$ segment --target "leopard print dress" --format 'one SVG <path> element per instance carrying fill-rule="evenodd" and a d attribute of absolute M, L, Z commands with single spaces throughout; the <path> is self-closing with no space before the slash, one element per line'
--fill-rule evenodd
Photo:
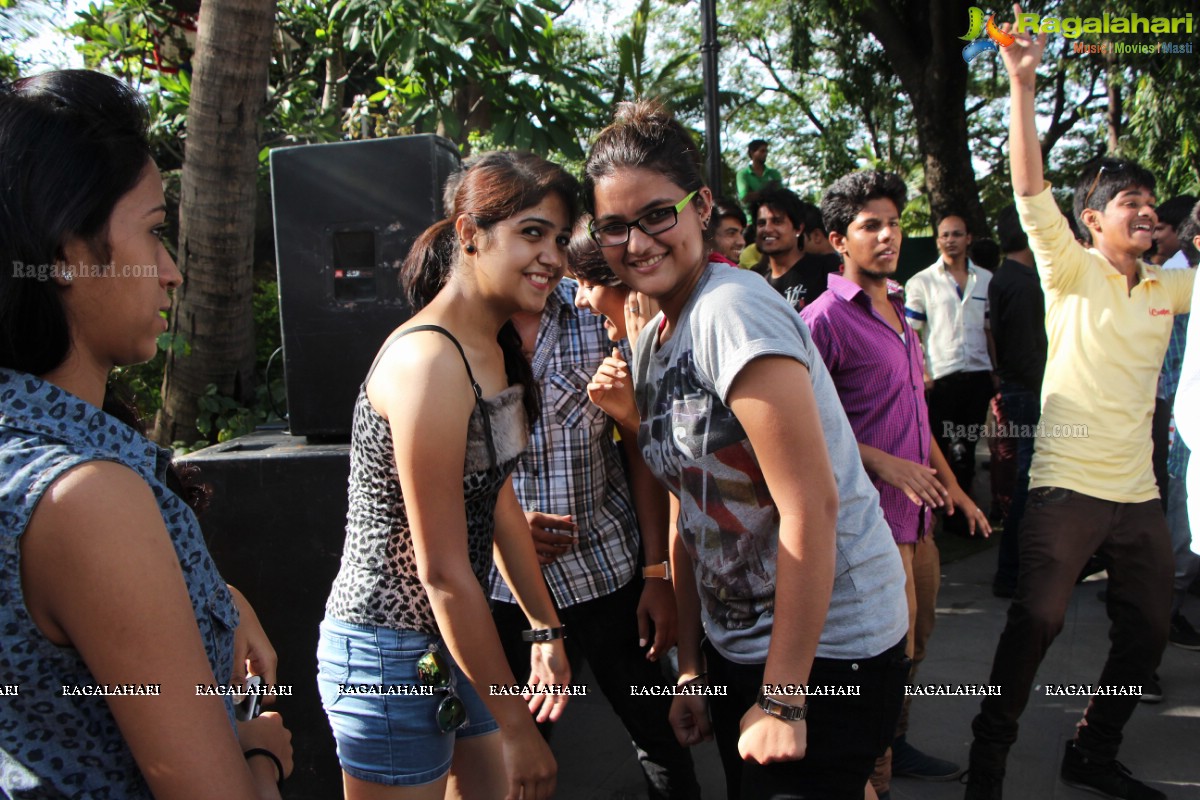
<path fill-rule="evenodd" d="M 409 522 L 397 472 L 389 423 L 374 410 L 365 391 L 370 372 L 357 395 L 353 419 L 346 536 L 341 564 L 326 605 L 327 616 L 349 623 L 437 634 L 438 630 L 427 594 L 418 576 Z M 484 588 L 491 568 L 495 507 L 498 494 L 524 449 L 527 438 L 527 426 L 523 402 L 523 386 L 513 384 L 491 398 L 483 398 L 464 356 L 463 360 L 478 398 L 469 420 L 463 482 L 470 563 L 475 576 Z M 403 335 L 434 326 L 415 326 L 399 333 Z M 435 328 L 439 332 L 454 340 L 447 331 Z"/>

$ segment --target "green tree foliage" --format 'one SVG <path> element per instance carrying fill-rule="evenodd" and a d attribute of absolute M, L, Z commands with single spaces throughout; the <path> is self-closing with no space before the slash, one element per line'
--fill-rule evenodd
<path fill-rule="evenodd" d="M 578 133 L 593 128 L 604 103 L 596 87 L 602 82 L 593 64 L 565 62 L 563 45 L 554 21 L 564 10 L 552 0 L 472 0 L 463 3 L 438 0 L 339 0 L 330 7 L 328 36 L 342 41 L 351 54 L 364 47 L 373 55 L 376 86 L 368 100 L 381 105 L 391 124 L 415 132 L 438 132 L 462 145 L 467 143 L 469 131 L 492 131 L 497 141 L 545 153 L 553 150 L 576 156 L 583 152 Z"/>

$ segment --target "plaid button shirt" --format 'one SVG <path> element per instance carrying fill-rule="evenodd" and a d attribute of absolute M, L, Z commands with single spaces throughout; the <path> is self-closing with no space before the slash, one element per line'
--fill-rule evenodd
<path fill-rule="evenodd" d="M 577 283 L 564 279 L 549 297 L 540 322 L 532 368 L 540 393 L 542 415 L 530 433 L 529 444 L 512 476 L 518 500 L 526 511 L 572 516 L 578 527 L 578 545 L 541 569 L 558 608 L 609 595 L 629 582 L 637 569 L 640 537 L 630 488 L 612 432 L 612 421 L 587 399 L 586 386 L 597 367 L 613 348 L 604 330 L 602 318 L 573 306 Z M 494 601 L 515 602 L 498 570 L 493 566 L 488 593 Z M 626 341 L 620 343 L 624 359 L 631 360 Z"/>

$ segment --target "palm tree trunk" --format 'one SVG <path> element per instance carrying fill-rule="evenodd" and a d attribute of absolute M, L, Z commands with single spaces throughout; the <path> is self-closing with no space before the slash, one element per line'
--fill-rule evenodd
<path fill-rule="evenodd" d="M 247 402 L 254 394 L 254 361 L 252 279 L 259 118 L 266 94 L 275 3 L 271 0 L 206 0 L 201 8 L 181 186 L 180 229 L 177 260 L 185 280 L 175 297 L 170 330 L 190 346 L 189 355 L 174 349 L 168 352 L 162 390 L 163 404 L 155 423 L 155 439 L 161 443 L 195 440 L 198 399 L 212 383 L 221 394 Z"/>

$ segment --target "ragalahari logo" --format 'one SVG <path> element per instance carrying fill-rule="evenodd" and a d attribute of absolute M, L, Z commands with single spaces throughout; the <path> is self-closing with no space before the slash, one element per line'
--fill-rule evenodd
<path fill-rule="evenodd" d="M 965 62 L 969 63 L 980 54 L 987 51 L 998 51 L 999 47 L 1008 47 L 1015 41 L 1013 37 L 999 28 L 994 21 L 994 15 L 988 15 L 986 19 L 986 26 L 984 21 L 985 15 L 982 9 L 972 6 L 969 11 L 969 29 L 967 33 L 959 38 L 970 43 L 963 48 L 962 54 Z"/>

